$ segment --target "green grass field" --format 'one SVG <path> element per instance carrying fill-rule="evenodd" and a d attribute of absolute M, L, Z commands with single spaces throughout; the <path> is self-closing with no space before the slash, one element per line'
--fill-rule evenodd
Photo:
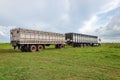
<path fill-rule="evenodd" d="M 51 46 L 43 51 L 41 52 L 36 52 L 32 53 L 28 52 L 21 52 L 18 50 L 16 50 L 14 51 L 10 44 L 1 43 L 0 46 L 0 80 L 120 80 L 120 44 L 108 44 L 110 43 L 103 44 L 99 47 L 95 47 L 77 48 L 67 47 L 63 49 L 56 49 L 52 46 Z"/>

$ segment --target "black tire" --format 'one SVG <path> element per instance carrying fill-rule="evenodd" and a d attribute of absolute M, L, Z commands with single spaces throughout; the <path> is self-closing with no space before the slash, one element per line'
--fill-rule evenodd
<path fill-rule="evenodd" d="M 20 50 L 23 52 L 25 52 L 25 49 L 23 45 Z"/>
<path fill-rule="evenodd" d="M 31 53 L 32 52 L 36 52 L 37 50 L 37 49 L 36 45 L 30 45 L 29 49 Z"/>
<path fill-rule="evenodd" d="M 76 45 L 77 44 L 73 43 L 73 47 L 76 47 Z"/>
<path fill-rule="evenodd" d="M 45 47 L 42 45 L 38 45 L 37 48 L 38 51 L 42 51 Z"/>
<path fill-rule="evenodd" d="M 66 45 L 62 44 L 61 43 L 60 48 L 64 48 L 65 46 Z"/>
<path fill-rule="evenodd" d="M 55 48 L 58 49 L 59 47 L 58 43 L 57 45 L 56 43 Z"/>

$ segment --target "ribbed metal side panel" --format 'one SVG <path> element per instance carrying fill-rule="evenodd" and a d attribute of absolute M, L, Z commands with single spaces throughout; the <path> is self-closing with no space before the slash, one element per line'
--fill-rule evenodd
<path fill-rule="evenodd" d="M 16 31 L 12 34 L 11 35 L 11 40 L 17 40 L 21 43 L 19 44 L 65 44 L 65 35 L 63 34 L 50 32 L 40 31 L 35 30 L 25 29 L 20 28 L 18 29 L 11 30 L 11 32 Z M 13 39 L 17 37 L 18 37 L 20 38 L 17 39 Z M 19 33 L 17 33 L 18 30 Z"/>
<path fill-rule="evenodd" d="M 84 34 L 72 33 L 66 33 L 66 40 L 71 42 L 80 43 L 98 43 L 98 37 L 96 36 L 88 35 Z M 70 38 L 70 36 L 71 36 L 71 37 Z"/>

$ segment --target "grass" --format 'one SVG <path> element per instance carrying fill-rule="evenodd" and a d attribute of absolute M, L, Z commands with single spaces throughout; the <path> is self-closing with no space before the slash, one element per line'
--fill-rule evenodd
<path fill-rule="evenodd" d="M 109 44 L 111 43 L 102 44 L 102 46 L 98 47 L 94 47 L 78 48 L 74 48 L 67 46 L 66 48 L 62 49 L 54 49 L 54 47 L 53 46 L 47 47 L 44 51 L 40 52 L 36 52 L 32 53 L 28 52 L 21 52 L 18 50 L 16 50 L 14 51 L 10 44 L 6 43 L 1 43 L 0 46 L 0 80 L 120 80 L 120 44 Z"/>

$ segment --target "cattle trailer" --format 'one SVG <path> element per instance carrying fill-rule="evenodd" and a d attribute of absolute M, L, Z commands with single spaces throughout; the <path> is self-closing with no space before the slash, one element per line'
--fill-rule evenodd
<path fill-rule="evenodd" d="M 14 48 L 14 50 L 17 46 L 22 52 L 26 52 L 31 51 L 29 52 L 41 51 L 46 48 L 45 47 L 45 46 L 54 45 L 55 45 L 55 48 L 64 48 L 65 46 L 65 35 L 63 34 L 52 32 L 48 32 L 35 30 L 22 28 L 14 28 L 16 29 L 11 29 L 10 32 L 10 41 L 12 45 Z"/>
<path fill-rule="evenodd" d="M 66 40 L 68 45 L 70 45 L 74 47 L 81 47 L 90 46 L 88 45 L 92 46 L 96 46 L 100 45 L 98 40 L 98 36 L 89 35 L 85 34 L 75 33 L 67 33 L 65 34 L 65 38 Z"/>

